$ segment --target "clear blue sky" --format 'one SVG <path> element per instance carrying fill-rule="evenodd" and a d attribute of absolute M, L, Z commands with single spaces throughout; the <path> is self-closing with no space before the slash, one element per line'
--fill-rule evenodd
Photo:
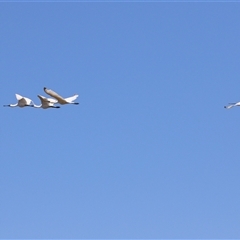
<path fill-rule="evenodd" d="M 0 226 L 0 238 L 240 238 L 240 107 L 227 110 L 222 107 L 229 102 L 240 101 L 240 3 L 234 3 L 88 3 L 4 3 L 0 3 L 1 46 L 0 51 L 1 105 L 15 103 L 15 92 L 28 97 L 38 104 L 37 93 L 46 96 L 42 87 L 52 88 L 66 98 L 78 92 L 80 105 L 65 105 L 58 109 L 10 108 L 1 107 L 1 123 Z"/>

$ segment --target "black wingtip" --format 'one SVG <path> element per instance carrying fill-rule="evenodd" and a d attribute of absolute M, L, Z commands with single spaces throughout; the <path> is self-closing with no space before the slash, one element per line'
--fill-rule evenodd
<path fill-rule="evenodd" d="M 45 90 L 48 88 L 44 87 L 44 91 Z"/>

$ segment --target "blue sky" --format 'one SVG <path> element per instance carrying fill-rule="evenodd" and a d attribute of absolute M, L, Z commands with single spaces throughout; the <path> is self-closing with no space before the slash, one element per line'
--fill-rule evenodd
<path fill-rule="evenodd" d="M 222 107 L 229 102 L 240 101 L 239 78 L 240 40 L 240 3 L 175 3 L 171 2 L 147 3 L 82 2 L 72 3 L 26 3 L 0 3 L 1 43 L 1 105 L 15 103 L 15 92 L 28 97 L 38 104 L 37 94 L 46 96 L 42 87 L 51 88 L 66 97 L 79 93 L 79 105 L 64 105 L 59 109 L 1 108 L 1 163 L 0 186 L 1 191 L 0 218 L 0 238 L 240 238 L 240 150 L 239 146 L 240 128 L 240 108 L 227 110 Z"/>

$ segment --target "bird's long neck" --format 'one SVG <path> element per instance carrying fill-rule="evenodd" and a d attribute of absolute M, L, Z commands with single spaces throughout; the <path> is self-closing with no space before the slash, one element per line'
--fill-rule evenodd
<path fill-rule="evenodd" d="M 40 105 L 35 105 L 34 103 L 33 107 L 36 108 L 41 108 L 42 107 L 41 103 Z"/>
<path fill-rule="evenodd" d="M 2 105 L 5 107 L 15 107 L 19 104 L 17 103 L 15 104 Z"/>

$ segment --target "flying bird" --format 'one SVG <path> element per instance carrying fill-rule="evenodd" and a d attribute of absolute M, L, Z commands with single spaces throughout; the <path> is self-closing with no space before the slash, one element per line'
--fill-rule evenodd
<path fill-rule="evenodd" d="M 15 104 L 12 104 L 4 105 L 4 107 L 23 107 L 27 106 L 32 107 L 34 106 L 34 104 L 32 100 L 26 97 L 24 97 L 18 94 L 15 94 L 16 98 L 19 101 Z"/>
<path fill-rule="evenodd" d="M 64 104 L 80 104 L 76 102 L 73 101 L 80 95 L 75 94 L 74 96 L 66 98 L 64 98 L 52 90 L 51 89 L 47 89 L 45 86 L 44 89 L 45 93 L 56 99 L 58 103 L 63 105 Z"/>
<path fill-rule="evenodd" d="M 229 109 L 233 107 L 240 106 L 240 102 L 235 102 L 237 103 L 229 103 L 229 105 L 228 106 L 224 106 L 224 108 Z"/>
<path fill-rule="evenodd" d="M 56 100 L 51 98 L 47 98 L 43 96 L 39 95 L 37 95 L 39 98 L 41 102 L 41 104 L 39 105 L 35 105 L 34 103 L 34 107 L 37 108 L 41 108 L 45 109 L 50 108 L 60 108 L 59 106 L 55 106 L 53 105 L 59 101 Z"/>

